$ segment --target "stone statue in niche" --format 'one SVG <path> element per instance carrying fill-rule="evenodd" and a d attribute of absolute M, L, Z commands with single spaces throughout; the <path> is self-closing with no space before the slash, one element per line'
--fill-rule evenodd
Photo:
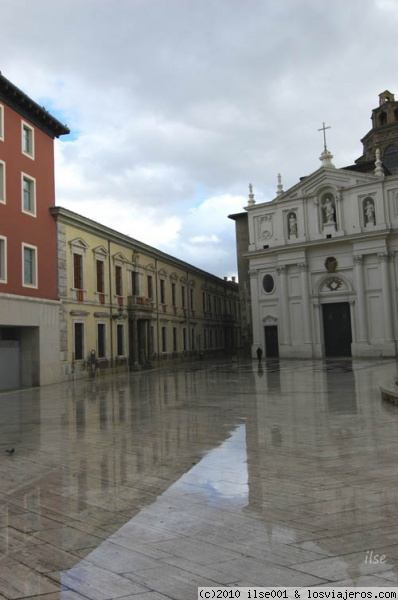
<path fill-rule="evenodd" d="M 297 237 L 297 218 L 295 213 L 294 212 L 290 212 L 288 216 L 288 224 L 289 238 L 296 237 Z"/>
<path fill-rule="evenodd" d="M 331 197 L 327 196 L 322 204 L 322 206 L 324 213 L 324 223 L 335 223 L 335 208 L 334 203 Z"/>
<path fill-rule="evenodd" d="M 376 222 L 375 217 L 375 210 L 374 203 L 372 199 L 368 198 L 364 203 L 365 224 L 368 225 L 375 225 Z"/>

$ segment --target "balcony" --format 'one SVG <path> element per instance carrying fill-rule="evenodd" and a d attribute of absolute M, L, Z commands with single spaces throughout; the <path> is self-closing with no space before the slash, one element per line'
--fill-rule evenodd
<path fill-rule="evenodd" d="M 128 296 L 128 309 L 135 312 L 152 312 L 154 308 L 154 304 L 152 300 L 143 296 Z"/>

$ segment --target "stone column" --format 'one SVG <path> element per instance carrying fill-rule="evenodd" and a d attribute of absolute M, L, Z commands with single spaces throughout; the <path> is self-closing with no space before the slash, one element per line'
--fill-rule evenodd
<path fill-rule="evenodd" d="M 364 260 L 362 255 L 354 256 L 354 265 L 356 284 L 356 304 L 358 320 L 358 336 L 357 340 L 359 343 L 364 342 L 368 342 L 367 312 L 366 307 L 366 301 L 364 281 L 363 264 Z"/>
<path fill-rule="evenodd" d="M 129 322 L 129 332 L 130 354 L 130 364 L 131 368 L 136 368 L 138 364 L 138 329 L 137 324 L 138 326 L 136 315 L 130 317 Z"/>
<path fill-rule="evenodd" d="M 287 277 L 286 266 L 280 265 L 276 267 L 279 280 L 279 298 L 281 310 L 280 311 L 280 318 L 277 324 L 280 326 L 282 343 L 286 344 L 290 344 L 290 324 L 289 311 L 288 300 Z"/>
<path fill-rule="evenodd" d="M 256 269 L 249 270 L 251 295 L 252 315 L 253 339 L 252 349 L 253 357 L 256 357 L 255 351 L 259 344 L 263 349 L 265 343 L 262 326 L 260 322 L 259 306 L 259 302 L 258 275 L 258 270 Z"/>
<path fill-rule="evenodd" d="M 384 331 L 385 339 L 389 341 L 393 340 L 392 304 L 391 303 L 391 289 L 389 269 L 389 262 L 392 256 L 387 252 L 377 254 L 381 264 L 382 295 L 383 301 Z"/>
<path fill-rule="evenodd" d="M 304 262 L 297 265 L 301 273 L 301 280 L 302 302 L 303 315 L 304 329 L 304 343 L 311 343 L 312 341 L 311 315 L 310 310 L 309 278 L 308 275 L 308 266 L 306 262 Z"/>
<path fill-rule="evenodd" d="M 336 230 L 340 230 L 340 231 L 344 230 L 345 225 L 344 220 L 344 212 L 342 209 L 342 191 L 341 189 L 337 191 L 336 196 Z"/>

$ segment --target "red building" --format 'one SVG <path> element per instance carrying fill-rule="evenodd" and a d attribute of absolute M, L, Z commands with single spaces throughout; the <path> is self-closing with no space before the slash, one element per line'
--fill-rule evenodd
<path fill-rule="evenodd" d="M 54 175 L 54 138 L 69 133 L 68 129 L 13 84 L 0 74 L 0 389 L 43 384 L 58 380 L 57 369 L 59 350 L 59 303 L 57 299 L 57 276 L 56 225 L 48 210 L 55 202 Z"/>

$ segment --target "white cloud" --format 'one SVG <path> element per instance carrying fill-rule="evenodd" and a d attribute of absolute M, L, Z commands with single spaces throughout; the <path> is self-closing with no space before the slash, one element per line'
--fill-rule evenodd
<path fill-rule="evenodd" d="M 203 0 L 199 3 L 170 0 L 118 0 L 117 5 L 106 0 L 2 0 L 2 73 L 71 127 L 72 135 L 56 142 L 57 203 L 102 222 L 219 275 L 236 273 L 234 224 L 226 215 L 241 211 L 247 201 L 248 183 L 253 183 L 257 201 L 274 198 L 278 172 L 282 173 L 285 190 L 301 177 L 318 168 L 323 142 L 318 130 L 324 120 L 331 128 L 328 132 L 328 144 L 337 167 L 353 163 L 362 151 L 360 140 L 370 128 L 369 115 L 378 102 L 378 94 L 386 88 L 398 93 L 395 74 L 395 54 L 385 50 L 396 46 L 397 3 L 387 0 L 276 1 L 272 0 Z"/>

